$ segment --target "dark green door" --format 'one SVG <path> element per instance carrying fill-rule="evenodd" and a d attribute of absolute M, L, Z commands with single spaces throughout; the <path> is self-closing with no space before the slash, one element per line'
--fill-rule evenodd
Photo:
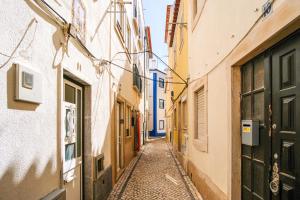
<path fill-rule="evenodd" d="M 282 200 L 300 200 L 300 38 L 298 33 L 298 35 L 284 42 L 272 50 L 272 57 L 271 59 L 272 71 L 272 130 L 271 171 L 270 176 L 272 195 L 271 199 Z"/>

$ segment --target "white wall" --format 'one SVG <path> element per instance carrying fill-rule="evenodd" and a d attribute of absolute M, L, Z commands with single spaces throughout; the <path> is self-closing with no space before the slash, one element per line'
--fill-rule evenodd
<path fill-rule="evenodd" d="M 144 107 L 140 102 L 140 98 L 132 88 L 132 74 L 113 66 L 104 66 L 98 71 L 91 60 L 72 38 L 69 42 L 65 53 L 60 43 L 65 42 L 61 29 L 32 1 L 2 0 L 0 10 L 0 26 L 2 30 L 0 34 L 1 47 L 0 52 L 9 55 L 13 54 L 11 58 L 0 55 L 0 107 L 0 153 L 1 157 L 0 168 L 0 199 L 36 199 L 40 198 L 59 186 L 60 181 L 61 159 L 59 152 L 61 146 L 58 142 L 58 129 L 59 125 L 58 108 L 61 89 L 57 87 L 61 81 L 58 71 L 66 69 L 83 81 L 91 86 L 91 112 L 92 155 L 96 156 L 103 152 L 105 156 L 105 168 L 111 164 L 111 140 L 111 116 L 114 100 L 114 92 L 119 92 L 121 82 L 121 95 L 138 108 Z M 83 1 L 87 12 L 86 21 L 86 45 L 96 57 L 109 60 L 119 52 L 124 50 L 116 33 L 113 26 L 113 14 L 104 14 L 106 9 L 111 10 L 108 6 L 110 1 Z M 41 73 L 43 81 L 43 102 L 39 105 L 14 101 L 14 83 L 13 79 L 14 75 L 12 65 L 16 62 L 26 63 Z M 49 0 L 48 3 L 69 22 L 71 22 L 71 15 L 72 1 L 63 0 L 61 1 Z M 130 69 L 132 65 L 128 61 L 126 55 L 118 55 L 113 62 Z M 127 13 L 130 17 L 132 8 L 128 7 Z M 29 22 L 34 21 L 32 25 L 28 27 Z M 20 41 L 26 31 L 24 39 Z"/>
<path fill-rule="evenodd" d="M 157 101 L 157 107 L 156 105 L 157 113 L 157 132 L 160 133 L 165 133 L 166 131 L 165 108 L 166 110 L 166 98 L 165 87 L 163 88 L 159 87 L 159 78 L 161 78 L 165 81 L 166 81 L 166 75 L 152 67 L 156 67 L 157 66 L 156 62 L 154 62 L 150 61 L 151 65 L 150 72 L 150 76 L 153 80 L 154 76 L 153 75 L 155 72 L 157 75 Z M 151 81 L 149 85 L 149 111 L 150 115 L 149 122 L 149 131 L 152 131 L 153 129 L 153 85 L 153 81 Z M 164 109 L 159 108 L 159 99 L 163 99 L 164 101 Z M 164 120 L 164 127 L 161 131 L 159 128 L 159 122 L 160 120 Z M 164 86 L 166 86 L 165 82 L 164 84 Z"/>

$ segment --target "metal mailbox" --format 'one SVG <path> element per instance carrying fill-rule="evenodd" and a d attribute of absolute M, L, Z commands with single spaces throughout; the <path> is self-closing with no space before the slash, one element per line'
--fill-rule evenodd
<path fill-rule="evenodd" d="M 251 146 L 255 146 L 259 145 L 259 120 L 242 120 L 242 144 Z"/>

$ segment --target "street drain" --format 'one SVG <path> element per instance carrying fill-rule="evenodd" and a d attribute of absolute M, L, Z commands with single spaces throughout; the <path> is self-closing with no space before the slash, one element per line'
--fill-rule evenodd
<path fill-rule="evenodd" d="M 178 184 L 177 180 L 170 176 L 171 175 L 165 174 L 165 177 L 169 180 L 176 185 L 178 185 Z"/>

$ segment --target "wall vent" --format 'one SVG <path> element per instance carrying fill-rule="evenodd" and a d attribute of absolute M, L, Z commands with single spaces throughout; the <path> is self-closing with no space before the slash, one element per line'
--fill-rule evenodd
<path fill-rule="evenodd" d="M 104 154 L 100 154 L 100 155 L 94 158 L 95 168 L 95 180 L 99 179 L 104 169 Z"/>

